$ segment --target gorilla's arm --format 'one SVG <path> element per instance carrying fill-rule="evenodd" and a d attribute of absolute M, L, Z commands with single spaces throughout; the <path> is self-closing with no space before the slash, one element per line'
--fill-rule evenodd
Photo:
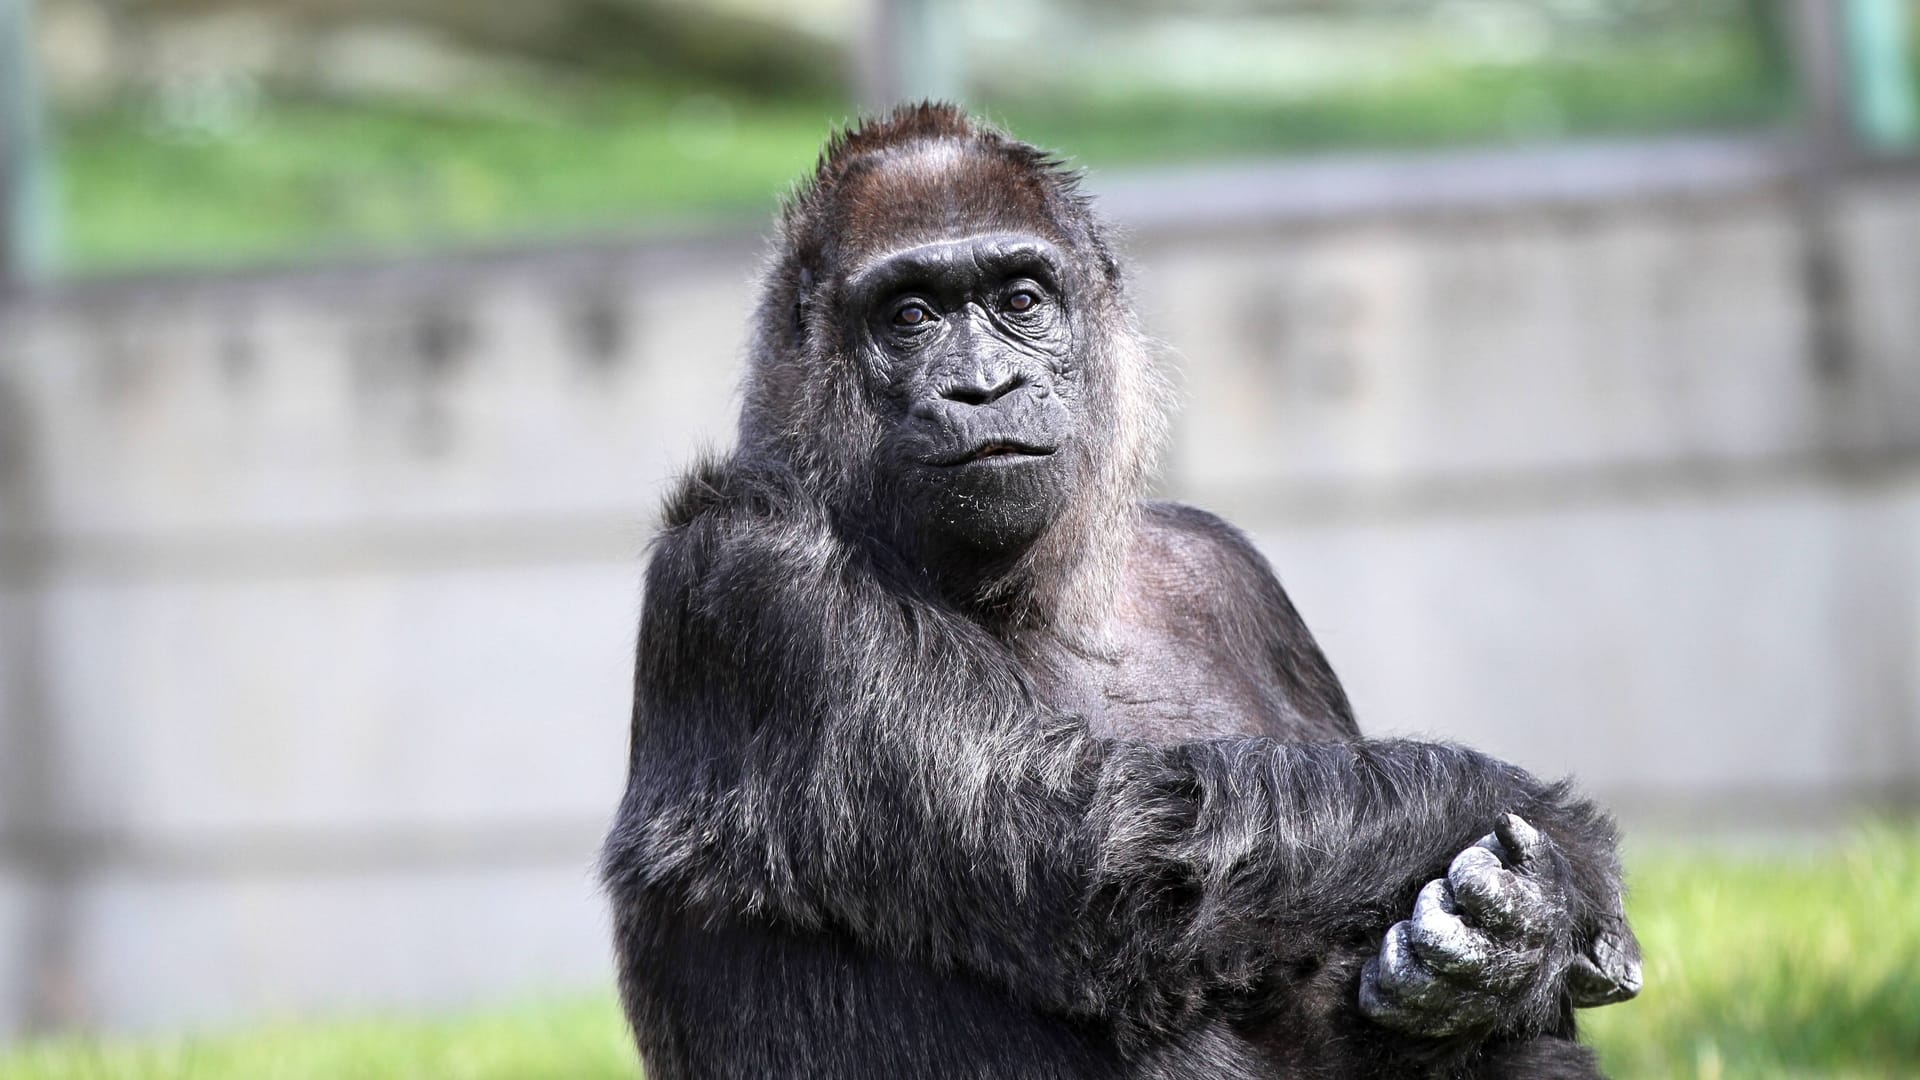
<path fill-rule="evenodd" d="M 1620 882 L 1613 834 L 1605 826 L 1544 836 L 1523 819 L 1504 814 L 1489 833 L 1455 856 L 1444 874 L 1427 883 L 1382 941 L 1372 941 L 1359 996 L 1368 1017 L 1401 1030 L 1438 1037 L 1482 1030 L 1505 1012 L 1503 997 L 1529 980 L 1557 986 L 1563 970 L 1570 1004 L 1583 1008 L 1629 999 L 1640 989 L 1639 945 L 1619 906 Z M 1358 737 L 1359 730 L 1338 679 L 1266 560 L 1241 531 L 1212 514 L 1179 504 L 1153 503 L 1147 510 L 1164 535 L 1161 551 L 1173 551 L 1213 588 L 1180 597 L 1184 603 L 1208 608 L 1207 623 L 1221 629 L 1219 645 L 1245 667 L 1268 674 L 1291 709 L 1272 734 L 1286 742 Z M 1613 908 L 1582 906 L 1576 898 L 1615 898 Z M 1349 968 L 1362 957 L 1345 956 Z"/>
<path fill-rule="evenodd" d="M 1185 1020 L 1270 985 L 1286 952 L 1342 950 L 1378 934 L 1408 909 L 1417 890 L 1506 811 L 1518 812 L 1573 851 L 1610 851 L 1607 822 L 1589 805 L 1512 767 L 1458 747 L 1400 742 L 1284 743 L 1262 737 L 1155 746 L 1101 739 L 1037 701 L 1016 662 L 967 619 L 888 589 L 835 534 L 818 505 L 777 472 L 711 468 L 684 485 L 650 563 L 640 637 L 630 783 L 605 858 L 612 890 L 661 890 L 691 912 L 763 918 L 792 928 L 846 933 L 874 950 L 995 981 L 1036 1006 L 1107 1020 L 1129 1034 L 1178 1031 Z M 1565 995 L 1545 984 L 1515 1002 L 1502 1027 L 1517 1032 L 1554 1023 Z M 1573 865 L 1575 903 L 1597 911 L 1613 903 L 1610 877 Z"/>

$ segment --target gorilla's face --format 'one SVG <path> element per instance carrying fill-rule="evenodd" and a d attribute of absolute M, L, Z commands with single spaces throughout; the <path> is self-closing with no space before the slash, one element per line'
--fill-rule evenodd
<path fill-rule="evenodd" d="M 918 541 L 926 547 L 967 550 L 989 557 L 1015 554 L 1033 542 L 1066 504 L 1079 468 L 1080 413 L 1076 408 L 1074 306 L 1068 260 L 1050 240 L 1025 232 L 990 232 L 935 239 L 874 258 L 848 279 L 847 308 L 861 323 L 852 333 L 867 357 L 889 433 L 878 464 L 890 474 Z"/>

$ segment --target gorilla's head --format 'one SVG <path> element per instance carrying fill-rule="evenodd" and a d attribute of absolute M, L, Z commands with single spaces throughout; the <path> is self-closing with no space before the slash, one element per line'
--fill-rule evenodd
<path fill-rule="evenodd" d="M 971 121 L 949 105 L 912 106 L 832 138 L 811 181 L 790 200 L 761 308 L 741 433 L 743 446 L 782 456 L 817 488 L 852 536 L 919 569 L 954 600 L 1052 621 L 1094 600 L 1118 558 L 1135 497 L 1150 468 L 1167 396 L 1124 298 L 1121 272 L 1073 176 L 1039 150 Z"/>

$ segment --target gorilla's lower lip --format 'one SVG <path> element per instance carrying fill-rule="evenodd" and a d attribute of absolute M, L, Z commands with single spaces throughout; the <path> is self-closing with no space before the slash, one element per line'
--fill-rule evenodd
<path fill-rule="evenodd" d="M 955 456 L 937 460 L 932 463 L 942 467 L 953 467 L 985 461 L 1004 459 L 1008 461 L 1050 456 L 1057 448 L 1004 440 L 992 440 Z"/>

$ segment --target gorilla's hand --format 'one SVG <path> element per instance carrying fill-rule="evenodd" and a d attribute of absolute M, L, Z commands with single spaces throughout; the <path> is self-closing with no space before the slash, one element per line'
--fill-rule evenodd
<path fill-rule="evenodd" d="M 1627 1001 L 1638 995 L 1642 985 L 1641 953 L 1637 939 L 1622 913 L 1617 911 L 1602 920 L 1602 925 L 1582 954 L 1576 956 L 1566 975 L 1567 985 L 1572 1004 L 1577 1008 L 1597 1007 Z"/>
<path fill-rule="evenodd" d="M 1417 896 L 1412 918 L 1392 926 L 1378 955 L 1365 965 L 1360 988 L 1360 1007 L 1374 1021 L 1412 1035 L 1444 1037 L 1491 1026 L 1512 1013 L 1514 1005 L 1565 984 L 1575 1005 L 1599 1005 L 1631 998 L 1639 989 L 1638 947 L 1623 918 L 1612 919 L 1591 945 L 1577 951 L 1565 860 L 1552 841 L 1515 814 L 1501 818 L 1494 831 L 1454 858 L 1445 877 L 1428 883 Z"/>

